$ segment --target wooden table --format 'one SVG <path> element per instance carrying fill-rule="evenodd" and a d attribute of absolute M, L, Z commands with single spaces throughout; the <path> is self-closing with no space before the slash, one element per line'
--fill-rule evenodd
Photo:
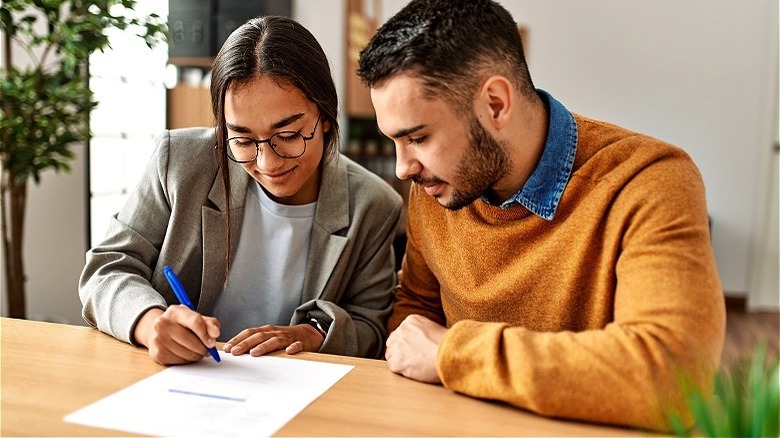
<path fill-rule="evenodd" d="M 456 394 L 442 387 L 412 381 L 389 372 L 382 361 L 309 353 L 301 353 L 294 358 L 352 365 L 354 369 L 279 431 L 279 436 L 381 436 L 469 436 L 523 436 L 642 436 L 641 431 L 544 418 L 529 412 L 502 404 L 479 400 Z M 95 428 L 63 422 L 64 416 L 164 369 L 149 358 L 146 350 L 126 344 L 91 328 L 2 318 L 0 322 L 0 419 L 2 436 L 128 436 L 126 432 Z"/>

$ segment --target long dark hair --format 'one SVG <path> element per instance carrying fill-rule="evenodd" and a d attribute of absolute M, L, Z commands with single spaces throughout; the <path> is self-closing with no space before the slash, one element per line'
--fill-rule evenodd
<path fill-rule="evenodd" d="M 231 85 L 246 82 L 258 76 L 269 76 L 283 83 L 288 83 L 301 90 L 308 99 L 317 105 L 324 122 L 329 122 L 330 128 L 324 135 L 324 144 L 323 162 L 337 156 L 339 138 L 338 117 L 338 99 L 327 58 L 321 46 L 312 34 L 300 24 L 289 18 L 277 16 L 265 16 L 251 19 L 237 29 L 228 37 L 213 62 L 211 77 L 211 95 L 212 109 L 216 125 L 217 155 L 225 188 L 227 239 L 227 274 L 230 268 L 231 239 L 230 234 L 230 186 L 229 163 L 227 155 L 227 132 L 224 113 L 225 94 Z"/>

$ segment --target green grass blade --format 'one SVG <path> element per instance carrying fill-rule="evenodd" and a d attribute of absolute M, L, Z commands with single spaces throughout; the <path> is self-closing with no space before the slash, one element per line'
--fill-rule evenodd
<path fill-rule="evenodd" d="M 757 345 L 752 358 L 727 370 L 721 369 L 715 376 L 713 397 L 709 400 L 700 391 L 694 390 L 687 395 L 688 408 L 696 423 L 693 429 L 685 428 L 679 415 L 670 415 L 669 420 L 675 434 L 681 437 L 696 435 L 715 437 L 780 437 L 780 354 L 767 358 L 766 342 L 762 341 Z M 682 387 L 692 390 L 690 386 L 681 383 Z"/>

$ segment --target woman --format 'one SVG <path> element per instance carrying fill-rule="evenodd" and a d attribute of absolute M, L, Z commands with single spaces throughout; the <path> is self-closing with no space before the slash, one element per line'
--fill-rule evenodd
<path fill-rule="evenodd" d="M 326 57 L 316 39 L 296 21 L 281 17 L 260 17 L 249 21 L 231 34 L 214 60 L 210 93 L 217 129 L 198 128 L 168 131 L 158 138 L 158 146 L 139 185 L 120 212 L 112 219 L 106 239 L 90 251 L 79 283 L 85 321 L 120 340 L 147 347 L 152 358 L 160 364 L 177 364 L 201 360 L 217 340 L 226 341 L 225 352 L 258 355 L 283 349 L 290 354 L 307 351 L 380 358 L 384 350 L 385 322 L 391 307 L 395 280 L 392 243 L 400 219 L 401 199 L 385 182 L 338 153 L 337 97 Z M 178 304 L 162 270 L 168 264 L 178 275 L 197 311 Z"/>

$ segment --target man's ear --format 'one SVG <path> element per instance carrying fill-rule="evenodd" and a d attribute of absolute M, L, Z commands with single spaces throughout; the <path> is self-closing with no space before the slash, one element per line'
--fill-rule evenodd
<path fill-rule="evenodd" d="M 495 129 L 500 130 L 509 124 L 511 113 L 515 105 L 513 88 L 511 83 L 505 76 L 496 75 L 488 78 L 481 87 L 477 97 L 477 104 L 481 106 L 487 118 L 486 122 L 491 124 Z"/>

